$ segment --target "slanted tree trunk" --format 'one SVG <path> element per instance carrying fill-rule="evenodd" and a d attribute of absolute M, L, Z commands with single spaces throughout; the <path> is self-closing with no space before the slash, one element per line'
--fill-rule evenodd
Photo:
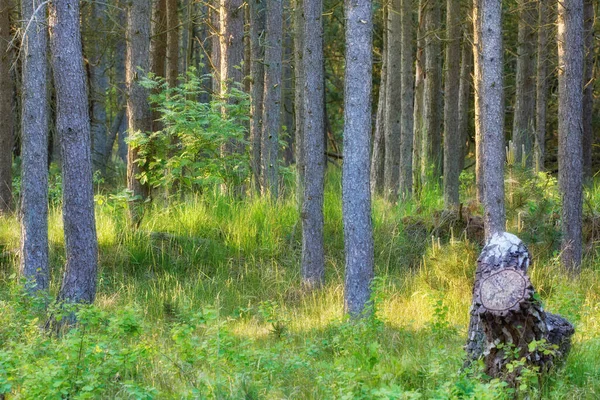
<path fill-rule="evenodd" d="M 97 243 L 94 210 L 94 195 L 93 190 L 89 111 L 80 30 L 79 0 L 55 0 L 51 3 L 49 16 L 50 40 L 52 56 L 52 68 L 56 93 L 57 109 L 56 127 L 61 141 L 63 193 L 63 215 L 66 257 L 66 265 L 59 298 L 66 301 L 92 303 L 96 295 Z"/>
<path fill-rule="evenodd" d="M 364 313 L 370 296 L 370 287 L 373 276 L 374 257 L 371 212 L 371 201 L 369 179 L 369 161 L 371 126 L 372 25 L 371 0 L 345 0 L 346 24 L 346 66 L 344 94 L 344 127 L 342 193 L 346 274 L 345 283 L 345 309 L 352 316 L 359 316 Z"/>
<path fill-rule="evenodd" d="M 592 175 L 592 150 L 594 143 L 594 133 L 592 127 L 593 114 L 594 68 L 594 60 L 595 56 L 594 47 L 594 0 L 584 0 L 584 55 L 583 98 L 583 136 L 582 140 L 583 146 L 583 174 L 584 178 L 590 178 Z"/>
<path fill-rule="evenodd" d="M 549 13 L 548 0 L 539 0 L 538 7 L 538 28 L 536 86 L 536 128 L 534 153 L 536 158 L 535 162 L 536 170 L 544 170 L 545 165 L 545 144 L 547 115 L 548 81 L 548 51 Z"/>
<path fill-rule="evenodd" d="M 412 0 L 403 0 L 401 14 L 401 30 L 402 34 L 401 65 L 401 125 L 399 189 L 401 200 L 407 200 L 412 196 L 413 184 L 413 148 L 414 76 L 413 66 L 414 58 L 414 26 L 412 14 L 412 8 L 413 4 Z"/>
<path fill-rule="evenodd" d="M 387 83 L 387 42 L 388 38 L 387 21 L 387 7 L 383 6 L 383 43 L 381 53 L 381 67 L 376 116 L 374 137 L 372 146 L 371 159 L 370 183 L 372 196 L 383 193 L 384 166 L 385 152 L 385 142 L 384 135 L 386 122 L 385 113 L 386 109 Z"/>
<path fill-rule="evenodd" d="M 21 107 L 21 155 L 22 159 L 21 186 L 21 246 L 20 269 L 23 276 L 34 285 L 35 289 L 46 290 L 49 286 L 48 242 L 48 125 L 49 120 L 47 77 L 48 68 L 46 55 L 48 38 L 46 14 L 46 5 L 39 1 L 22 0 L 21 4 L 23 37 L 21 44 L 22 70 Z"/>
<path fill-rule="evenodd" d="M 305 166 L 304 157 L 304 137 L 305 133 L 304 118 L 304 64 L 303 60 L 304 44 L 304 26 L 305 22 L 303 4 L 303 0 L 295 0 L 294 3 L 294 66 L 294 89 L 295 137 L 296 183 L 296 195 L 299 208 L 301 210 L 304 196 L 304 170 Z"/>
<path fill-rule="evenodd" d="M 249 0 L 250 10 L 250 39 L 251 61 L 251 105 L 250 114 L 251 118 L 250 125 L 251 165 L 253 174 L 254 188 L 257 192 L 260 191 L 261 173 L 261 141 L 264 86 L 265 79 L 264 68 L 264 47 L 262 42 L 264 41 L 265 17 L 265 0 Z"/>
<path fill-rule="evenodd" d="M 274 199 L 278 199 L 279 171 L 279 138 L 281 107 L 281 83 L 282 73 L 283 9 L 281 0 L 267 0 L 267 10 L 265 52 L 265 71 L 263 117 L 262 145 L 261 152 L 262 161 L 263 195 L 269 194 Z"/>
<path fill-rule="evenodd" d="M 143 73 L 137 70 L 148 71 L 150 64 L 149 54 L 150 44 L 150 0 L 132 0 L 128 10 L 127 33 L 127 62 L 126 74 L 128 122 L 130 135 L 144 134 L 152 129 L 152 116 L 148 101 L 148 91 L 139 84 Z M 129 202 L 129 213 L 130 221 L 135 227 L 139 224 L 143 215 L 140 203 L 142 203 L 148 195 L 148 186 L 140 182 L 138 175 L 142 172 L 140 166 L 136 161 L 138 157 L 138 149 L 130 144 L 128 148 L 127 187 L 137 199 Z"/>
<path fill-rule="evenodd" d="M 387 201 L 394 202 L 398 200 L 400 161 L 401 117 L 401 93 L 401 47 L 402 43 L 401 28 L 401 0 L 391 0 L 387 14 L 387 70 L 386 85 L 387 97 L 385 113 L 385 142 L 384 165 L 384 194 Z"/>
<path fill-rule="evenodd" d="M 483 202 L 485 211 L 484 215 L 485 233 L 488 239 L 493 233 L 505 231 L 504 180 L 504 130 L 503 70 L 502 27 L 502 13 L 501 0 L 480 0 L 478 6 L 481 12 L 477 27 L 479 39 L 476 61 L 479 65 L 480 79 L 477 95 L 480 108 L 480 120 L 483 139 L 483 152 L 485 156 L 483 162 L 483 177 L 484 193 Z"/>
<path fill-rule="evenodd" d="M 583 172 L 582 155 L 582 95 L 584 51 L 583 36 L 583 0 L 560 0 L 558 4 L 558 86 L 559 90 L 558 125 L 559 147 L 558 151 L 559 185 L 559 191 L 562 201 L 561 220 L 562 232 L 561 255 L 561 263 L 563 267 L 573 273 L 579 273 L 582 256 L 582 176 Z"/>
<path fill-rule="evenodd" d="M 459 192 L 460 158 L 462 154 L 460 144 L 462 139 L 459 127 L 459 100 L 460 78 L 460 60 L 461 56 L 460 43 L 460 0 L 447 0 L 446 27 L 446 53 L 444 103 L 444 146 L 443 175 L 444 201 L 446 209 L 456 209 L 459 204 Z"/>
<path fill-rule="evenodd" d="M 486 374 L 492 377 L 508 379 L 509 383 L 516 384 L 517 370 L 507 370 L 506 365 L 516 359 L 525 359 L 528 365 L 540 367 L 541 372 L 547 371 L 554 365 L 565 359 L 569 351 L 574 328 L 568 321 L 561 317 L 544 311 L 540 302 L 536 299 L 535 292 L 527 273 L 530 263 L 530 256 L 526 247 L 520 239 L 510 233 L 500 232 L 493 235 L 487 243 L 478 259 L 470 315 L 470 321 L 466 349 L 469 363 L 483 357 Z M 548 345 L 555 345 L 556 349 L 549 354 L 543 350 L 551 350 Z M 540 341 L 544 340 L 549 344 L 544 348 Z M 518 355 L 516 358 L 511 350 L 515 350 Z"/>
<path fill-rule="evenodd" d="M 325 129 L 324 86 L 323 51 L 323 32 L 322 19 L 323 5 L 322 0 L 304 0 L 305 30 L 303 59 L 305 78 L 303 111 L 305 132 L 304 139 L 305 171 L 304 200 L 302 204 L 302 277 L 304 284 L 310 287 L 323 285 L 324 277 L 324 266 L 323 229 L 324 222 L 323 207 L 324 202 L 325 146 L 323 136 Z"/>
<path fill-rule="evenodd" d="M 10 23 L 9 19 L 10 11 L 10 0 L 0 0 L 0 147 L 2 150 L 0 157 L 0 213 L 6 213 L 11 212 L 13 207 L 12 194 L 12 164 L 14 133 L 14 123 L 13 102 L 14 88 L 13 81 L 10 70 L 12 63 L 12 52 L 9 48 L 12 37 L 10 30 Z"/>
<path fill-rule="evenodd" d="M 175 87 L 177 84 L 177 79 L 179 71 L 179 17 L 178 0 L 166 0 L 166 19 L 167 23 L 166 44 L 166 80 L 169 87 Z"/>
<path fill-rule="evenodd" d="M 519 0 L 519 15 L 518 38 L 516 84 L 515 112 L 513 122 L 513 143 L 516 152 L 515 159 L 516 163 L 521 163 L 523 157 L 526 158 L 526 164 L 529 168 L 532 164 L 532 141 L 535 113 L 535 85 L 534 80 L 535 50 L 535 3 L 530 0 Z"/>

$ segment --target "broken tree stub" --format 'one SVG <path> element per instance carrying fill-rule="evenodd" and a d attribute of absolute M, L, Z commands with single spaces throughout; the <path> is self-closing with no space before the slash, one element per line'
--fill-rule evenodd
<path fill-rule="evenodd" d="M 529 252 L 521 240 L 514 235 L 505 232 L 494 234 L 489 240 L 478 258 L 470 317 L 468 337 L 466 348 L 468 359 L 466 364 L 483 357 L 486 374 L 493 377 L 507 376 L 505 367 L 516 355 L 520 359 L 525 358 L 527 364 L 540 367 L 540 371 L 545 371 L 565 357 L 569 350 L 574 328 L 565 318 L 544 311 L 541 304 L 535 297 L 535 292 L 527 273 L 530 262 Z M 511 355 L 506 353 L 510 347 Z"/>

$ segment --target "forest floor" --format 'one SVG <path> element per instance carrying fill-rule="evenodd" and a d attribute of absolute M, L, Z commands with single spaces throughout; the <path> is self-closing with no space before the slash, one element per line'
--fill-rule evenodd
<path fill-rule="evenodd" d="M 569 319 L 577 327 L 572 350 L 564 366 L 541 377 L 525 368 L 516 389 L 482 375 L 479 365 L 463 371 L 465 337 L 476 260 L 481 247 L 480 211 L 469 199 L 473 197 L 472 177 L 464 177 L 461 196 L 466 202 L 459 215 L 444 213 L 441 193 L 436 189 L 426 190 L 419 200 L 394 207 L 377 198 L 373 206 L 376 270 L 373 299 L 375 314 L 358 323 L 345 320 L 343 312 L 344 267 L 340 175 L 332 172 L 328 178 L 325 205 L 326 284 L 321 290 L 303 291 L 300 282 L 301 233 L 294 193 L 288 193 L 277 204 L 261 198 L 236 201 L 210 192 L 168 205 L 155 200 L 136 231 L 127 226 L 123 199 L 99 189 L 96 212 L 99 247 L 98 294 L 94 305 L 77 309 L 79 323 L 75 328 L 58 332 L 41 329 L 49 318 L 60 319 L 63 311 L 47 297 L 29 298 L 18 281 L 19 224 L 15 217 L 0 218 L 0 397 L 26 399 L 60 398 L 163 399 L 195 398 L 268 399 L 502 399 L 525 398 L 560 399 L 600 399 L 600 254 L 594 244 L 600 237 L 600 187 L 593 185 L 585 192 L 586 257 L 580 277 L 571 279 L 561 271 L 558 263 L 560 203 L 554 177 L 509 172 L 506 180 L 508 229 L 526 242 L 534 260 L 529 274 L 546 308 Z M 50 212 L 50 250 L 53 273 L 51 293 L 57 293 L 64 261 L 64 246 L 60 208 L 56 203 Z"/>

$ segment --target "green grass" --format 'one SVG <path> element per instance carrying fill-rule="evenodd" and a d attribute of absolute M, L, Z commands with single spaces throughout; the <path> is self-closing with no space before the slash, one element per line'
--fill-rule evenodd
<path fill-rule="evenodd" d="M 507 187 L 509 229 L 526 239 L 533 256 L 532 280 L 548 309 L 568 317 L 576 326 L 573 349 L 564 367 L 539 381 L 530 378 L 527 389 L 514 394 L 502 382 L 485 380 L 477 369 L 461 372 L 473 277 L 480 244 L 465 237 L 459 224 L 450 229 L 444 218 L 439 188 L 430 189 L 417 201 L 394 207 L 377 198 L 373 207 L 376 265 L 375 316 L 357 324 L 345 320 L 343 312 L 344 263 L 339 173 L 328 176 L 325 206 L 326 285 L 319 291 L 305 292 L 300 284 L 301 231 L 293 193 L 276 203 L 258 197 L 239 202 L 210 192 L 172 205 L 152 204 L 137 232 L 127 228 L 123 206 L 106 195 L 97 195 L 97 221 L 100 256 L 98 295 L 94 306 L 80 309 L 78 328 L 55 335 L 41 329 L 50 314 L 61 315 L 56 307 L 44 310 L 45 299 L 29 299 L 18 285 L 19 222 L 13 217 L 0 218 L 0 391 L 8 398 L 127 398 L 338 399 L 455 398 L 500 399 L 507 398 L 594 399 L 600 396 L 600 261 L 590 246 L 580 278 L 570 279 L 561 272 L 557 260 L 556 224 L 550 212 L 555 209 L 556 185 L 543 176 L 516 175 L 517 184 Z M 60 210 L 50 210 L 50 243 L 53 280 L 51 293 L 57 292 L 65 256 Z M 600 206 L 600 189 L 595 185 L 587 195 L 591 216 Z M 473 190 L 465 184 L 465 199 Z"/>

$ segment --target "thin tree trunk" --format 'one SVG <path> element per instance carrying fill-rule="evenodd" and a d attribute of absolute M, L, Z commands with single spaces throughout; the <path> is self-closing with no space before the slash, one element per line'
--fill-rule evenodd
<path fill-rule="evenodd" d="M 157 78 L 166 78 L 166 73 L 167 49 L 168 44 L 167 33 L 168 29 L 167 24 L 167 0 L 153 0 L 152 7 L 151 37 L 150 50 L 150 70 Z M 160 119 L 161 116 L 159 110 L 152 110 L 152 131 L 156 132 L 162 129 L 162 125 Z"/>
<path fill-rule="evenodd" d="M 384 139 L 384 135 L 386 123 L 385 113 L 386 109 L 387 81 L 387 42 L 388 38 L 387 21 L 387 7 L 383 5 L 383 43 L 381 53 L 381 67 L 379 88 L 375 127 L 371 156 L 370 184 L 372 197 L 376 194 L 382 194 L 383 190 L 384 168 L 385 150 Z"/>
<path fill-rule="evenodd" d="M 59 298 L 67 301 L 93 303 L 96 294 L 97 244 L 94 210 L 94 202 L 90 134 L 90 124 L 87 93 L 80 32 L 79 0 L 55 0 L 51 3 L 49 21 L 52 58 L 52 66 L 57 104 L 57 129 L 61 141 L 63 193 L 63 215 L 66 257 L 66 265 Z"/>
<path fill-rule="evenodd" d="M 558 178 L 560 195 L 562 200 L 561 223 L 562 228 L 561 263 L 564 268 L 572 273 L 579 273 L 582 256 L 582 175 L 583 171 L 582 154 L 582 94 L 584 53 L 583 0 L 560 0 L 558 4 L 558 77 L 559 86 L 558 131 L 559 138 L 558 161 L 559 174 Z"/>
<path fill-rule="evenodd" d="M 460 145 L 459 168 L 459 175 L 464 168 L 464 162 L 467 155 L 467 145 L 469 138 L 469 127 L 470 115 L 469 111 L 471 91 L 471 77 L 473 66 L 473 57 L 472 46 L 465 34 L 463 38 L 461 58 L 460 86 L 459 93 L 459 112 L 458 110 L 459 117 L 458 128 Z"/>
<path fill-rule="evenodd" d="M 166 80 L 169 87 L 175 87 L 177 84 L 177 79 L 179 71 L 179 19 L 178 0 L 166 0 L 167 39 L 166 56 Z"/>
<path fill-rule="evenodd" d="M 12 63 L 12 51 L 10 51 L 10 43 L 12 39 L 9 17 L 10 13 L 10 0 L 0 0 L 0 147 L 2 150 L 0 157 L 0 213 L 7 213 L 11 212 L 13 208 L 12 193 L 12 163 L 14 135 L 14 118 L 13 107 L 14 85 L 10 70 Z"/>
<path fill-rule="evenodd" d="M 149 52 L 150 46 L 150 0 L 132 0 L 128 10 L 127 33 L 127 51 L 126 72 L 128 123 L 130 135 L 135 135 L 150 131 L 152 127 L 152 116 L 148 101 L 148 91 L 140 85 L 141 75 L 138 68 L 146 72 L 150 66 Z M 137 199 L 129 202 L 129 212 L 130 222 L 137 227 L 143 215 L 140 205 L 148 195 L 148 186 L 140 182 L 138 176 L 142 171 L 136 160 L 138 156 L 138 149 L 131 144 L 128 146 L 127 187 Z"/>
<path fill-rule="evenodd" d="M 535 87 L 533 70 L 535 63 L 535 3 L 531 0 L 519 0 L 519 15 L 518 38 L 516 84 L 515 112 L 513 122 L 513 144 L 516 150 L 515 159 L 516 163 L 522 163 L 522 158 L 526 157 L 526 166 L 531 167 L 532 142 L 535 113 Z"/>
<path fill-rule="evenodd" d="M 39 1 L 22 0 L 21 4 L 23 37 L 21 44 L 22 68 L 21 156 L 22 160 L 21 187 L 21 249 L 20 266 L 21 272 L 26 279 L 33 282 L 36 289 L 46 290 L 49 286 L 48 245 L 48 125 L 49 119 L 47 77 L 48 66 L 46 57 L 48 37 L 46 15 L 46 5 Z M 30 22 L 29 29 L 25 29 Z"/>
<path fill-rule="evenodd" d="M 370 297 L 370 286 L 373 278 L 374 258 L 369 177 L 369 160 L 371 129 L 372 43 L 372 4 L 370 0 L 345 0 L 346 20 L 346 63 L 344 101 L 344 155 L 342 185 L 342 204 L 343 214 L 346 274 L 345 283 L 345 308 L 350 315 L 357 317 L 364 313 Z"/>
<path fill-rule="evenodd" d="M 302 205 L 302 282 L 309 287 L 319 286 L 323 284 L 324 276 L 324 261 L 323 234 L 324 217 L 323 213 L 324 195 L 324 180 L 325 166 L 323 133 L 325 131 L 324 84 L 323 51 L 323 31 L 322 20 L 323 4 L 322 0 L 304 0 L 305 29 L 303 61 L 305 76 L 303 116 L 306 131 L 304 136 L 305 172 L 304 199 Z"/>
<path fill-rule="evenodd" d="M 293 22 L 290 13 L 290 0 L 284 0 L 284 42 L 282 86 L 283 105 L 282 108 L 282 124 L 285 128 L 286 135 L 285 138 L 285 149 L 282 157 L 285 166 L 290 166 L 294 161 L 294 154 L 293 150 L 294 142 L 294 101 L 293 78 L 293 54 L 294 50 L 293 39 Z"/>
<path fill-rule="evenodd" d="M 304 172 L 305 167 L 304 156 L 304 137 L 305 133 L 304 118 L 304 63 L 303 59 L 304 43 L 304 26 L 305 22 L 303 4 L 303 0 L 295 0 L 294 7 L 294 85 L 295 125 L 295 149 L 296 171 L 296 196 L 299 209 L 301 210 L 304 197 Z"/>
<path fill-rule="evenodd" d="M 221 41 L 220 37 L 221 33 L 221 18 L 220 14 L 221 4 L 221 0 L 212 0 L 212 6 L 209 10 L 210 17 L 211 37 L 211 46 L 210 61 L 212 73 L 212 90 L 214 94 L 221 95 Z"/>
<path fill-rule="evenodd" d="M 424 130 L 423 110 L 424 90 L 424 76 L 425 70 L 424 66 L 425 62 L 424 43 L 425 0 L 419 0 L 418 9 L 418 18 L 417 41 L 415 68 L 415 81 L 413 129 L 413 184 L 414 188 L 413 192 L 416 194 L 420 193 L 424 183 L 421 179 L 422 149 Z"/>
<path fill-rule="evenodd" d="M 547 117 L 548 81 L 548 31 L 549 13 L 548 0 L 539 0 L 538 7 L 538 35 L 537 62 L 536 99 L 536 129 L 535 144 L 536 170 L 540 171 L 545 169 L 545 142 Z"/>
<path fill-rule="evenodd" d="M 584 50 L 583 103 L 583 172 L 584 178 L 590 178 L 592 175 L 592 150 L 594 143 L 594 133 L 592 128 L 593 114 L 593 109 L 594 73 L 593 75 L 595 53 L 594 52 L 594 9 L 593 0 L 584 0 Z"/>
<path fill-rule="evenodd" d="M 472 21 L 473 19 L 473 53 L 474 61 L 473 84 L 475 94 L 474 101 L 474 115 L 475 137 L 475 153 L 476 193 L 476 199 L 478 204 L 483 204 L 484 200 L 484 154 L 483 150 L 484 144 L 483 132 L 481 122 L 481 106 L 480 101 L 482 97 L 481 80 L 481 63 L 480 58 L 481 34 L 480 30 L 481 16 L 482 12 L 480 8 L 480 0 L 473 0 Z"/>
<path fill-rule="evenodd" d="M 265 45 L 265 72 L 263 117 L 262 146 L 261 151 L 262 161 L 263 195 L 269 194 L 274 199 L 278 199 L 279 171 L 279 136 L 282 94 L 281 90 L 283 42 L 283 9 L 281 0 L 267 0 L 266 40 Z"/>
<path fill-rule="evenodd" d="M 401 102 L 402 98 L 401 87 L 401 48 L 402 44 L 401 29 L 401 0 L 392 0 L 388 6 L 387 21 L 387 69 L 386 84 L 387 88 L 385 108 L 385 142 L 384 165 L 384 194 L 386 199 L 391 202 L 397 202 L 398 198 L 400 163 L 401 117 Z"/>
<path fill-rule="evenodd" d="M 479 97 L 481 126 L 483 138 L 483 150 L 485 154 L 483 170 L 484 198 L 484 221 L 486 238 L 490 238 L 495 233 L 503 232 L 505 228 L 504 183 L 504 129 L 503 68 L 502 28 L 502 7 L 501 0 L 480 0 L 479 5 L 480 9 L 484 11 L 480 15 L 478 30 L 479 40 L 476 61 L 479 65 L 480 79 L 478 96 Z"/>
<path fill-rule="evenodd" d="M 401 108 L 401 130 L 400 153 L 400 176 L 399 180 L 400 190 L 400 195 L 403 200 L 409 199 L 412 195 L 413 185 L 413 144 L 414 100 L 414 74 L 413 67 L 414 53 L 413 49 L 414 33 L 414 28 L 412 14 L 413 0 L 402 0 L 402 47 L 401 74 L 402 78 L 401 83 L 401 93 L 402 97 Z"/>
<path fill-rule="evenodd" d="M 444 166 L 443 170 L 444 176 L 444 201 L 446 209 L 456 209 L 459 204 L 459 192 L 460 158 L 462 154 L 460 144 L 462 140 L 462 133 L 459 129 L 459 104 L 456 100 L 460 98 L 460 60 L 461 56 L 460 43 L 460 0 L 447 0 L 446 29 L 446 68 L 444 98 Z"/>
<path fill-rule="evenodd" d="M 250 113 L 251 117 L 250 126 L 251 160 L 251 166 L 253 173 L 253 178 L 256 192 L 260 191 L 261 175 L 261 142 L 263 103 L 265 77 L 264 70 L 264 47 L 262 43 L 264 40 L 265 18 L 265 0 L 249 0 L 250 10 L 250 38 L 251 60 L 251 108 Z"/>

